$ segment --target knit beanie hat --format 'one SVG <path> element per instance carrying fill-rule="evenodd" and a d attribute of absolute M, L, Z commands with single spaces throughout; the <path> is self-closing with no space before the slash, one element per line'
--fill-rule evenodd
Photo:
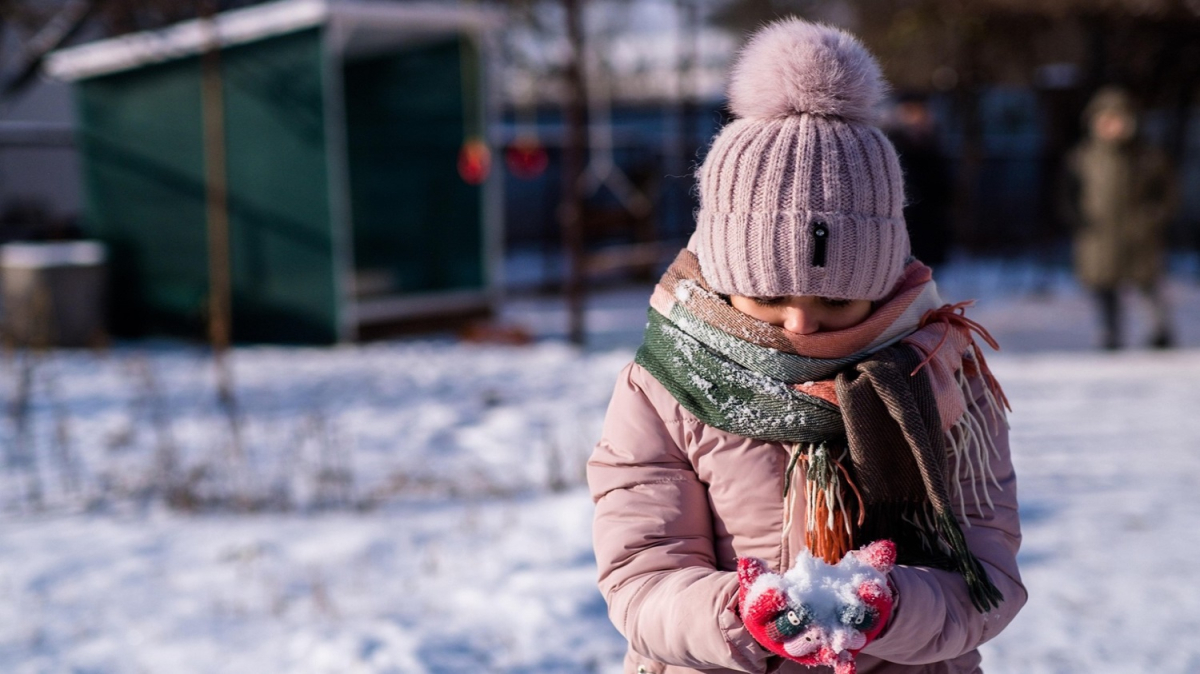
<path fill-rule="evenodd" d="M 753 35 L 736 60 L 729 89 L 729 106 L 737 118 L 718 133 L 699 172 L 700 207 L 696 232 L 688 246 L 698 256 L 704 278 L 716 292 L 756 297 L 812 295 L 835 298 L 879 300 L 888 295 L 900 277 L 911 250 L 902 211 L 904 197 L 901 173 L 894 146 L 870 120 L 886 86 L 877 63 L 857 39 L 844 31 L 791 18 L 769 24 Z"/>

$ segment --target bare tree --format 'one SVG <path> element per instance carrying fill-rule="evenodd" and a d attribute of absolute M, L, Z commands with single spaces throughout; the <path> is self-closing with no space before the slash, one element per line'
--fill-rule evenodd
<path fill-rule="evenodd" d="M 8 98 L 22 90 L 34 80 L 46 55 L 64 44 L 81 29 L 93 8 L 93 0 L 71 0 L 51 8 L 46 8 L 43 3 L 23 2 L 19 0 L 3 0 L 0 4 L 0 35 L 7 33 L 18 39 L 19 43 L 13 51 L 17 54 L 13 65 L 5 67 L 0 78 L 0 100 Z"/>

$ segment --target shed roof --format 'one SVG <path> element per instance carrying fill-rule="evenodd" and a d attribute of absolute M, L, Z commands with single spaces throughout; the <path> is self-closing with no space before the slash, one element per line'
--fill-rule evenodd
<path fill-rule="evenodd" d="M 473 8 L 439 5 L 426 2 L 395 3 L 364 0 L 280 0 L 273 2 L 221 13 L 210 21 L 201 19 L 186 21 L 159 30 L 139 32 L 59 50 L 48 55 L 44 69 L 50 76 L 68 81 L 88 78 L 133 69 L 141 66 L 199 54 L 215 41 L 222 47 L 241 44 L 325 24 L 333 24 L 344 35 L 360 27 L 368 27 L 373 31 L 390 29 L 398 32 L 428 34 L 465 30 L 480 31 L 498 23 L 495 13 Z"/>

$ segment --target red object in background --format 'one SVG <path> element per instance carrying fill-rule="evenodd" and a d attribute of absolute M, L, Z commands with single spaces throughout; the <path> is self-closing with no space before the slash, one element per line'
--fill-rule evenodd
<path fill-rule="evenodd" d="M 548 153 L 536 138 L 528 136 L 522 136 L 515 139 L 508 147 L 505 154 L 506 165 L 511 173 L 521 179 L 532 179 L 541 175 L 548 166 L 549 160 Z"/>
<path fill-rule="evenodd" d="M 459 338 L 466 342 L 484 344 L 498 344 L 520 346 L 532 344 L 534 340 L 532 335 L 528 329 L 521 325 L 505 324 L 487 321 L 482 321 L 469 324 L 458 331 Z"/>
<path fill-rule="evenodd" d="M 491 163 L 490 151 L 484 142 L 479 139 L 467 139 L 460 150 L 457 166 L 460 176 L 467 184 L 478 185 L 483 183 L 489 175 Z"/>

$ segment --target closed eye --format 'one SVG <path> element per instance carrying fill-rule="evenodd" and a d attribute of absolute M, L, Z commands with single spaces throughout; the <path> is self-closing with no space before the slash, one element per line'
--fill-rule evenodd
<path fill-rule="evenodd" d="M 752 300 L 757 304 L 764 306 L 776 306 L 780 304 L 784 301 L 784 297 L 753 297 Z"/>
<path fill-rule="evenodd" d="M 849 299 L 845 299 L 821 297 L 819 301 L 824 305 L 831 308 L 843 308 L 849 306 L 853 301 Z"/>

